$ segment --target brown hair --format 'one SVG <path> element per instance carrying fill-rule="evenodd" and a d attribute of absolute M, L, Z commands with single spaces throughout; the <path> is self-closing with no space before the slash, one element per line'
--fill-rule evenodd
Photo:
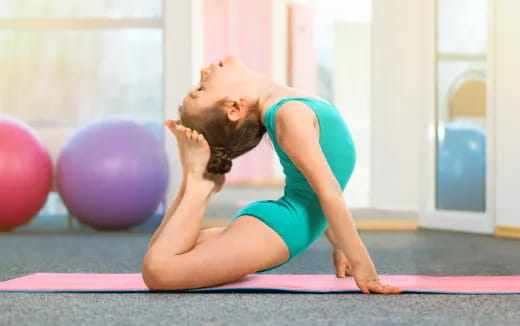
<path fill-rule="evenodd" d="M 213 107 L 207 110 L 201 115 L 193 116 L 183 113 L 179 109 L 181 123 L 186 127 L 193 129 L 202 134 L 209 144 L 211 151 L 210 159 L 207 166 L 207 171 L 216 174 L 223 174 L 228 173 L 231 169 L 233 159 L 249 151 L 257 146 L 266 132 L 264 125 L 259 122 L 257 117 L 247 116 L 243 119 L 237 122 L 229 121 L 223 107 L 225 100 L 221 100 Z"/>

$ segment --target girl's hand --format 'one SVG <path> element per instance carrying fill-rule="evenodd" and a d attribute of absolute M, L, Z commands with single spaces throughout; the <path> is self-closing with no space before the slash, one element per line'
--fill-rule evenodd
<path fill-rule="evenodd" d="M 379 279 L 374 266 L 372 262 L 369 257 L 369 259 L 356 266 L 353 267 L 353 272 L 356 284 L 360 289 L 363 293 L 367 294 L 371 293 L 396 294 L 400 293 L 403 291 L 399 288 L 381 283 Z"/>
<path fill-rule="evenodd" d="M 336 276 L 339 278 L 344 278 L 347 276 L 352 276 L 352 268 L 347 258 L 344 254 L 341 248 L 335 246 L 334 245 L 332 254 L 333 264 L 336 270 Z"/>

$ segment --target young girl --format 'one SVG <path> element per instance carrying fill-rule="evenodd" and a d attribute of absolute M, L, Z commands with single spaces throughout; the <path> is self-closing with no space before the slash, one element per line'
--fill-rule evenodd
<path fill-rule="evenodd" d="M 296 89 L 281 85 L 247 68 L 237 58 L 230 56 L 223 61 L 201 70 L 200 83 L 186 95 L 179 109 L 180 121 L 167 120 L 166 124 L 177 138 L 183 171 L 183 182 L 176 198 L 167 211 L 159 227 L 151 238 L 142 266 L 142 274 L 145 284 L 152 290 L 169 290 L 208 287 L 236 280 L 249 274 L 273 269 L 289 261 L 301 253 L 325 232 L 333 247 L 333 261 L 338 277 L 353 276 L 357 285 L 363 293 L 400 293 L 401 289 L 381 283 L 369 254 L 358 234 L 353 220 L 343 198 L 343 191 L 354 169 L 355 151 L 350 133 L 338 110 L 329 103 Z M 283 198 L 253 202 L 237 212 L 228 226 L 199 230 L 209 198 L 223 187 L 226 173 L 230 171 L 233 159 L 253 149 L 267 132 L 280 159 L 286 179 Z"/>

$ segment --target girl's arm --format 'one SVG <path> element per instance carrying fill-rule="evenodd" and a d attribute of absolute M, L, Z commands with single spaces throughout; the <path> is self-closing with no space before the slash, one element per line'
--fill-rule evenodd
<path fill-rule="evenodd" d="M 356 283 L 363 293 L 375 292 L 382 293 L 399 293 L 401 289 L 383 284 L 379 280 L 375 267 L 366 249 L 357 232 L 356 226 L 343 198 L 343 193 L 327 161 L 314 128 L 315 112 L 309 107 L 300 101 L 290 101 L 283 104 L 275 115 L 277 130 L 276 136 L 280 146 L 299 170 L 304 176 L 319 199 L 320 204 L 332 230 L 338 244 L 350 262 Z"/>
<path fill-rule="evenodd" d="M 338 247 L 337 240 L 332 231 L 329 226 L 325 231 L 325 234 L 329 242 L 330 242 L 333 247 Z"/>
<path fill-rule="evenodd" d="M 164 215 L 162 220 L 159 226 L 154 233 L 151 238 L 148 245 L 149 249 L 153 243 L 160 233 L 164 226 L 168 221 L 171 216 L 173 215 L 182 199 L 185 191 L 186 185 L 186 175 L 183 171 L 183 174 L 182 183 L 175 199 L 171 204 Z"/>
<path fill-rule="evenodd" d="M 329 227 L 326 232 L 327 237 L 333 246 L 341 248 L 354 268 L 358 265 L 365 263 L 373 264 L 369 254 L 365 246 L 359 236 L 358 232 L 351 214 L 345 203 L 343 195 L 335 197 L 331 197 L 324 199 L 320 199 L 320 204 L 329 223 Z"/>

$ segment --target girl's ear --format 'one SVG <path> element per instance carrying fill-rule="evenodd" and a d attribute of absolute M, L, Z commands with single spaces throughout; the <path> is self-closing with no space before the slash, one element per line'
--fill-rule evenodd
<path fill-rule="evenodd" d="M 241 112 L 242 112 L 244 108 L 241 104 L 240 101 L 232 100 L 228 99 L 226 102 L 226 107 L 227 113 L 229 120 L 233 121 L 234 122 L 239 121 L 241 118 Z"/>
<path fill-rule="evenodd" d="M 236 122 L 240 120 L 244 116 L 246 111 L 247 111 L 247 101 L 243 98 L 242 98 L 238 100 L 234 100 L 227 98 L 226 99 L 226 107 L 228 119 L 234 122 Z"/>

